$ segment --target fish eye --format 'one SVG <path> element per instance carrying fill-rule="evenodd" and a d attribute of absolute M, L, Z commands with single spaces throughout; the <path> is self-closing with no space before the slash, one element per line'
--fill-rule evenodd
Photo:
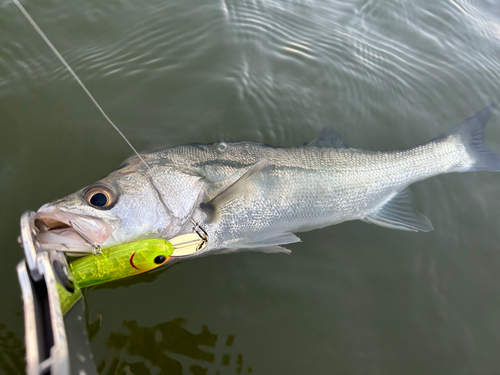
<path fill-rule="evenodd" d="M 156 264 L 161 264 L 165 262 L 166 261 L 166 257 L 163 255 L 157 255 L 159 256 L 155 257 L 154 262 Z"/>
<path fill-rule="evenodd" d="M 107 203 L 108 199 L 106 195 L 102 193 L 96 193 L 90 197 L 90 203 L 95 206 L 100 207 L 105 206 Z"/>
<path fill-rule="evenodd" d="M 84 194 L 84 198 L 91 206 L 95 208 L 104 210 L 112 208 L 116 202 L 116 194 L 113 189 L 107 186 L 103 185 L 96 185 L 87 189 Z"/>

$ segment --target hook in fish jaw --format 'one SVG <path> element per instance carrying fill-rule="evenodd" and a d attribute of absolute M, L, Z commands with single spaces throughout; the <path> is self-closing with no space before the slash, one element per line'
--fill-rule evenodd
<path fill-rule="evenodd" d="M 100 245 L 94 242 L 87 237 L 84 233 L 82 228 L 74 221 L 70 220 L 69 223 L 76 233 L 89 244 L 92 246 L 92 253 L 95 255 L 101 255 L 102 253 Z"/>

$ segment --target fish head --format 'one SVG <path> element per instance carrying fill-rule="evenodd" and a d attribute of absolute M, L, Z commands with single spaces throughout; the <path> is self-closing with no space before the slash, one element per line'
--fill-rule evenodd
<path fill-rule="evenodd" d="M 37 235 L 37 240 L 42 246 L 71 253 L 87 253 L 97 246 L 106 247 L 149 238 L 168 238 L 176 234 L 190 216 L 181 214 L 187 210 L 179 210 L 179 205 L 176 206 L 174 200 L 182 192 L 175 193 L 175 187 L 165 188 L 165 181 L 159 181 L 159 176 L 165 175 L 165 171 L 147 170 L 125 166 L 102 179 L 67 196 L 44 205 L 37 212 L 36 218 L 40 231 Z"/>

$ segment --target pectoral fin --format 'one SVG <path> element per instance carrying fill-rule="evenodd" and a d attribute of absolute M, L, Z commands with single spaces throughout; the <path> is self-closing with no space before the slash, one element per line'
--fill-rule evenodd
<path fill-rule="evenodd" d="M 410 190 L 407 188 L 397 194 L 376 212 L 365 217 L 363 221 L 389 228 L 411 231 L 421 231 L 426 232 L 434 229 L 429 219 L 423 215 L 414 210 Z"/>
<path fill-rule="evenodd" d="M 240 177 L 228 185 L 214 197 L 207 202 L 202 203 L 200 206 L 211 217 L 211 221 L 219 220 L 226 206 L 235 199 L 240 198 L 248 194 L 248 190 L 254 188 L 254 184 L 259 182 L 259 179 L 263 179 L 265 175 L 264 173 L 270 169 L 270 165 L 267 159 L 262 159 L 252 166 Z M 229 179 L 234 179 L 233 177 L 229 177 Z"/>

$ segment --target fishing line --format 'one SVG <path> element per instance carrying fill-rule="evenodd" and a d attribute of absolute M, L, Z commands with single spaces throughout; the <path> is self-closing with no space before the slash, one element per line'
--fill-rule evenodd
<path fill-rule="evenodd" d="M 73 70 L 43 32 L 25 9 L 18 0 L 12 0 L 23 14 L 38 33 L 70 73 L 95 105 L 109 123 L 119 134 L 125 141 L 133 151 L 150 171 L 152 170 L 131 143 L 126 137 L 107 115 L 82 82 Z"/>
<path fill-rule="evenodd" d="M 74 78 L 105 118 L 111 126 L 115 129 L 146 167 L 150 173 L 149 178 L 151 185 L 156 192 L 160 201 L 168 215 L 175 217 L 172 211 L 167 206 L 159 190 L 154 183 L 152 176 L 152 169 L 138 152 L 127 138 L 106 114 L 98 103 L 77 75 L 59 52 L 25 9 L 18 0 L 12 0 L 45 42 L 57 57 Z M 193 224 L 194 226 L 193 230 L 199 235 L 202 240 L 206 243 L 208 236 L 203 228 L 194 220 L 190 214 L 185 213 Z M 205 236 L 203 236 L 195 229 L 199 227 Z"/>

